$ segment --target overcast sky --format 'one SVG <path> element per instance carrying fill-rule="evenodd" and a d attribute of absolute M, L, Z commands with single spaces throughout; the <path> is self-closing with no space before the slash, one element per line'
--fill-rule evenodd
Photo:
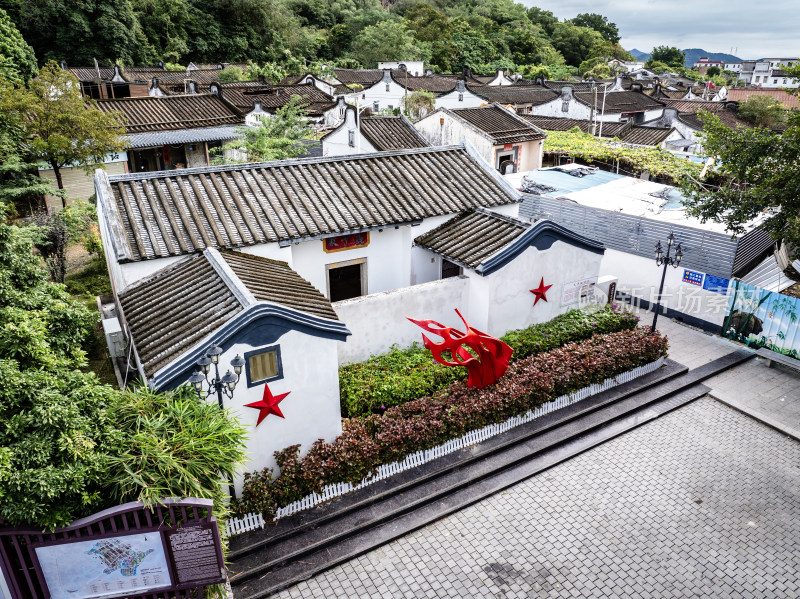
<path fill-rule="evenodd" d="M 800 52 L 800 13 L 797 0 L 774 0 L 770 2 L 757 2 L 736 0 L 522 0 L 523 4 L 548 10 L 561 19 L 569 19 L 580 13 L 597 13 L 605 16 L 619 28 L 623 48 L 650 52 L 655 45 L 675 46 L 681 49 L 701 48 L 707 51 L 731 53 L 743 59 L 798 56 Z"/>

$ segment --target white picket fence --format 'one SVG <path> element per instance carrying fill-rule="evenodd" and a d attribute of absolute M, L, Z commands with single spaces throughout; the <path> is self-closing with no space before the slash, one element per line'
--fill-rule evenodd
<path fill-rule="evenodd" d="M 461 437 L 450 440 L 436 447 L 411 454 L 401 461 L 379 466 L 376 473 L 372 477 L 363 480 L 355 486 L 350 483 L 337 483 L 324 487 L 321 494 L 313 493 L 278 510 L 275 520 L 285 517 L 387 478 L 393 475 L 418 466 L 458 450 L 478 443 L 574 403 L 635 379 L 656 370 L 663 365 L 665 357 L 658 360 L 606 380 L 600 384 L 594 384 L 570 394 L 564 395 L 522 415 L 516 416 L 498 424 L 493 424 L 467 433 Z M 261 515 L 251 513 L 239 518 L 232 518 L 227 521 L 227 535 L 231 536 L 259 528 L 263 528 L 265 524 Z"/>

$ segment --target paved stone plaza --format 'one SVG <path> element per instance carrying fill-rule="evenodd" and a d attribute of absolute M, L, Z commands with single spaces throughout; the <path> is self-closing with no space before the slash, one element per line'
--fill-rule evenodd
<path fill-rule="evenodd" d="M 800 596 L 800 443 L 713 399 L 703 398 L 449 517 L 284 591 L 278 597 L 510 597 L 662 597 L 791 598 Z"/>

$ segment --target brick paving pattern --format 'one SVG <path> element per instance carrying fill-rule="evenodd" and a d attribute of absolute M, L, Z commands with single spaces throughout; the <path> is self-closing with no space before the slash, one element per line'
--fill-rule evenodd
<path fill-rule="evenodd" d="M 799 598 L 800 590 L 800 443 L 710 398 L 703 398 L 444 519 L 280 593 L 279 598 L 474 597 L 488 598 L 591 597 L 670 598 L 682 597 Z"/>

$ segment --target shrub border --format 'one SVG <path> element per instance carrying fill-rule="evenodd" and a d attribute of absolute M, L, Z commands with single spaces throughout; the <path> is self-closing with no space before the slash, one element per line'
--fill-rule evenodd
<path fill-rule="evenodd" d="M 350 492 L 357 490 L 404 471 L 426 463 L 463 448 L 476 444 L 543 416 L 655 371 L 665 363 L 666 355 L 657 360 L 607 379 L 603 383 L 590 385 L 572 393 L 563 395 L 521 415 L 514 416 L 501 423 L 493 424 L 468 432 L 462 436 L 448 441 L 431 449 L 421 450 L 408 455 L 403 461 L 379 465 L 374 475 L 361 481 L 358 485 L 347 483 L 338 483 L 325 486 L 320 494 L 312 493 L 277 510 L 274 521 L 294 514 Z M 259 514 L 248 513 L 239 518 L 230 518 L 227 523 L 227 532 L 230 536 L 264 527 L 263 517 Z"/>

